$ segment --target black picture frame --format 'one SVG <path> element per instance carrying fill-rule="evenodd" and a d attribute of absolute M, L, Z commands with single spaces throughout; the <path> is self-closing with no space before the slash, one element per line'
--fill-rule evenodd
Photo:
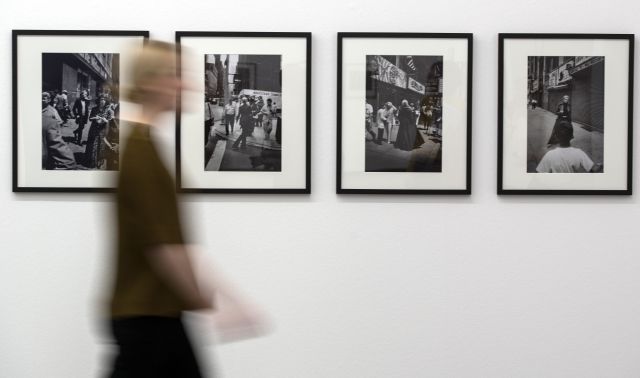
<path fill-rule="evenodd" d="M 374 194 L 407 195 L 470 195 L 472 182 L 472 100 L 473 68 L 473 33 L 391 33 L 369 32 L 338 32 L 337 37 L 337 144 L 336 162 L 337 166 L 336 179 L 336 194 Z M 466 161 L 465 187 L 452 189 L 403 189 L 347 188 L 343 187 L 343 169 L 342 165 L 343 155 L 342 147 L 343 143 L 343 58 L 344 40 L 351 38 L 372 38 L 389 40 L 413 38 L 418 39 L 462 39 L 467 41 L 467 61 L 466 68 L 467 72 L 466 115 Z"/>
<path fill-rule="evenodd" d="M 633 158 L 633 107 L 634 67 L 634 34 L 581 34 L 571 33 L 567 34 L 561 33 L 499 33 L 498 63 L 498 104 L 497 111 L 498 115 L 497 152 L 497 195 L 632 195 Z M 515 39 L 519 40 L 526 39 L 551 40 L 555 39 L 568 40 L 622 40 L 628 42 L 628 90 L 627 129 L 626 158 L 627 162 L 626 173 L 626 184 L 624 189 L 529 189 L 504 189 L 504 114 L 505 106 L 504 102 L 505 68 L 505 41 L 509 39 Z"/>
<path fill-rule="evenodd" d="M 12 192 L 36 192 L 41 193 L 45 192 L 72 193 L 107 193 L 114 192 L 116 188 L 110 187 L 89 187 L 67 186 L 41 186 L 21 185 L 19 181 L 19 151 L 20 147 L 19 132 L 19 123 L 20 119 L 18 102 L 19 96 L 20 84 L 18 81 L 18 75 L 19 69 L 18 62 L 19 38 L 26 36 L 36 36 L 51 37 L 61 36 L 102 37 L 141 37 L 145 42 L 149 37 L 149 32 L 140 30 L 44 30 L 22 29 L 13 29 L 12 34 L 12 134 Z"/>
<path fill-rule="evenodd" d="M 250 194 L 311 194 L 311 92 L 312 84 L 311 80 L 312 60 L 312 33 L 308 32 L 248 32 L 226 31 L 175 31 L 175 41 L 180 47 L 182 38 L 188 37 L 241 38 L 253 38 L 257 39 L 266 38 L 299 38 L 305 41 L 306 45 L 305 57 L 306 61 L 306 67 L 304 77 L 306 87 L 305 92 L 306 98 L 304 102 L 305 106 L 304 126 L 306 135 L 304 142 L 305 148 L 304 163 L 305 171 L 304 184 L 298 188 L 237 188 L 233 187 L 215 188 L 187 188 L 183 187 L 182 159 L 182 110 L 182 96 L 178 95 L 178 105 L 176 115 L 176 180 L 177 190 L 183 193 Z M 182 58 L 178 56 L 178 75 L 182 75 Z"/>

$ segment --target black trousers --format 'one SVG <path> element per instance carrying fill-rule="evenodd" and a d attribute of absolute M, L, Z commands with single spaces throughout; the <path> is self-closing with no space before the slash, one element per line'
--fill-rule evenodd
<path fill-rule="evenodd" d="M 110 378 L 202 378 L 201 373 L 191 345 L 180 318 L 148 316 L 115 319 L 111 320 L 112 331 L 118 347 L 118 352 Z"/>
<path fill-rule="evenodd" d="M 232 146 L 233 148 L 237 148 L 239 144 L 242 148 L 246 147 L 247 143 L 246 141 L 247 137 L 251 136 L 253 131 L 253 129 L 246 128 L 242 128 L 242 133 L 234 143 Z"/>
<path fill-rule="evenodd" d="M 77 145 L 78 144 L 80 144 L 82 140 L 83 132 L 83 130 L 86 124 L 86 120 L 80 119 L 82 118 L 77 118 L 76 122 L 78 126 L 78 127 L 74 132 L 74 133 L 76 136 Z"/>

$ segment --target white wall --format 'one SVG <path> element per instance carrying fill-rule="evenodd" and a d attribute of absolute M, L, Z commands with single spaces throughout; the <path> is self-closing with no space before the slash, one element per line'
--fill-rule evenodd
<path fill-rule="evenodd" d="M 630 0 L 587 2 L 574 0 L 498 1 L 486 2 L 405 0 L 397 2 L 352 0 L 296 1 L 163 1 L 156 3 L 115 0 L 60 7 L 60 2 L 19 0 L 2 5 L 0 49 L 0 178 L 0 307 L 0 377 L 96 377 L 108 348 L 100 330 L 97 305 L 108 269 L 110 201 L 104 195 L 16 194 L 11 193 L 11 28 L 54 29 L 148 29 L 155 38 L 173 40 L 175 30 L 313 31 L 313 194 L 309 196 L 238 196 L 204 195 L 186 197 L 186 208 L 191 211 L 195 236 L 243 289 L 261 303 L 275 320 L 277 330 L 266 338 L 208 349 L 225 377 L 321 378 L 510 377 L 640 377 L 640 261 L 638 223 L 638 196 L 619 198 L 496 197 L 496 170 L 497 32 L 560 32 L 639 33 L 640 2 Z M 473 195 L 469 197 L 335 196 L 335 141 L 336 31 L 474 32 Z"/>

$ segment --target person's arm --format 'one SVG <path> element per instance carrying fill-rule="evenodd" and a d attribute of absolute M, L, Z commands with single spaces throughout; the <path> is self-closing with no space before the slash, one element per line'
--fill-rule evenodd
<path fill-rule="evenodd" d="M 192 254 L 196 269 L 196 275 L 201 286 L 213 288 L 215 296 L 215 311 L 210 314 L 218 341 L 224 343 L 263 335 L 273 328 L 272 322 L 262 308 L 249 298 L 218 269 L 218 264 L 206 253 L 200 248 L 190 246 L 189 250 Z"/>
<path fill-rule="evenodd" d="M 579 150 L 581 153 L 581 159 L 580 163 L 583 168 L 586 172 L 597 172 L 597 169 L 602 166 L 598 164 L 594 164 L 594 163 L 583 150 Z"/>
<path fill-rule="evenodd" d="M 146 252 L 146 256 L 153 270 L 183 301 L 190 310 L 200 310 L 212 308 L 213 297 L 213 293 L 208 293 L 204 291 L 198 286 L 187 249 L 184 245 L 174 244 L 161 244 L 148 249 Z"/>

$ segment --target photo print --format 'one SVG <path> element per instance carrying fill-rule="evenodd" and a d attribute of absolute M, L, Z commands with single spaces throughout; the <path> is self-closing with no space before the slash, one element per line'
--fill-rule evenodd
<path fill-rule="evenodd" d="M 443 76 L 443 56 L 393 55 L 366 55 L 365 151 L 365 172 L 442 172 L 443 125 L 442 102 Z"/>
<path fill-rule="evenodd" d="M 604 173 L 604 160 L 605 56 L 528 56 L 527 113 L 527 173 Z"/>
<path fill-rule="evenodd" d="M 113 171 L 118 170 L 119 158 L 119 81 L 120 73 L 119 54 L 109 53 L 42 53 L 42 170 L 100 170 Z"/>
<path fill-rule="evenodd" d="M 204 171 L 274 171 L 278 172 L 282 170 L 282 76 L 280 55 L 218 54 L 206 54 L 204 78 L 205 86 L 204 119 Z"/>

